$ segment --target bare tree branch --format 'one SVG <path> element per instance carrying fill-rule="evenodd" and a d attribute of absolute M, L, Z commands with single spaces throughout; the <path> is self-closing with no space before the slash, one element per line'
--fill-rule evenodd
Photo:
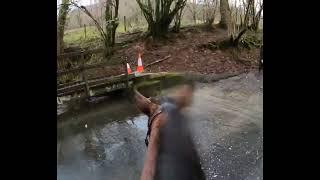
<path fill-rule="evenodd" d="M 99 32 L 101 37 L 104 40 L 102 41 L 106 41 L 107 39 L 106 34 L 101 26 L 98 22 L 87 9 L 85 6 L 80 6 L 74 2 L 71 2 L 72 5 L 80 9 L 93 20 L 94 23 Z"/>
<path fill-rule="evenodd" d="M 186 0 L 155 0 L 153 5 L 150 0 L 147 0 L 143 2 L 142 0 L 136 0 L 148 24 L 148 29 L 149 33 L 151 33 L 153 37 L 160 37 L 162 36 L 168 31 L 170 23 L 171 23 L 175 16 L 185 5 L 186 4 Z M 174 2 L 175 2 L 174 6 L 172 6 L 173 1 Z"/>

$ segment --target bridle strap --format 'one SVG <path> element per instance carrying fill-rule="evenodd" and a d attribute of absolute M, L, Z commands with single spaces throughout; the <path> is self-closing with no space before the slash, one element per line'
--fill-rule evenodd
<path fill-rule="evenodd" d="M 151 127 L 154 120 L 158 115 L 162 113 L 162 110 L 161 105 L 155 112 L 148 120 L 148 130 L 146 135 L 145 142 L 145 143 L 148 148 L 150 133 L 151 135 Z"/>

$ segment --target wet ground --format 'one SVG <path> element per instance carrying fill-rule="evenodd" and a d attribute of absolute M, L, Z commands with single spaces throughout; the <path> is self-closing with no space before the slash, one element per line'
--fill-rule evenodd
<path fill-rule="evenodd" d="M 256 179 L 263 179 L 263 94 L 262 90 L 263 76 L 256 73 L 249 73 L 213 83 L 198 83 L 194 96 L 194 102 L 187 112 L 192 119 L 191 125 L 202 163 L 208 179 L 243 179 L 247 180 Z M 57 157 L 58 180 L 81 179 L 105 179 L 134 180 L 139 179 L 146 148 L 144 142 L 145 135 L 147 130 L 147 117 L 139 112 L 129 101 L 124 99 L 115 101 L 108 101 L 87 107 L 79 113 L 71 113 L 65 116 L 58 125 Z"/>

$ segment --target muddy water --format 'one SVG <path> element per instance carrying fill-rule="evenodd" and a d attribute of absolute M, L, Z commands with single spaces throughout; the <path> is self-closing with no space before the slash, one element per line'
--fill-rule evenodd
<path fill-rule="evenodd" d="M 185 111 L 192 119 L 191 126 L 204 169 L 209 179 L 262 179 L 263 139 L 263 101 L 262 84 L 263 80 L 261 75 L 250 73 L 208 84 L 198 83 L 194 96 L 194 104 Z M 58 180 L 75 179 L 123 179 L 127 180 L 138 179 L 141 171 L 146 148 L 144 142 L 146 132 L 147 117 L 141 114 L 128 100 L 121 100 L 104 102 L 86 107 L 78 111 L 63 117 L 62 122 L 58 124 L 57 156 Z M 162 92 L 165 94 L 171 91 L 170 90 Z"/>

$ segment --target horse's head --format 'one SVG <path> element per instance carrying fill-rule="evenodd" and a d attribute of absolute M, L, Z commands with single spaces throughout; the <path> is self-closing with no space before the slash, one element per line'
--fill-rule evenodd
<path fill-rule="evenodd" d="M 187 106 L 191 104 L 194 86 L 192 85 L 185 85 L 178 89 L 175 93 L 175 94 L 169 97 L 157 99 L 147 98 L 140 94 L 136 89 L 134 90 L 135 94 L 134 93 L 135 102 L 139 110 L 145 114 L 150 118 L 154 114 L 155 114 L 160 105 L 166 103 L 171 103 L 175 105 L 178 110 L 180 110 Z"/>
<path fill-rule="evenodd" d="M 185 118 L 181 112 L 181 110 L 191 104 L 194 87 L 195 86 L 185 85 L 178 89 L 175 94 L 169 97 L 163 97 L 158 100 L 154 100 L 150 98 L 146 98 L 135 89 L 135 102 L 138 109 L 149 117 L 148 124 L 148 131 L 146 140 L 146 144 L 148 147 L 144 165 L 141 177 L 142 180 L 163 179 L 186 179 L 190 176 L 191 179 L 202 177 L 203 173 L 200 167 L 200 163 L 189 134 L 184 125 L 185 123 Z"/>

